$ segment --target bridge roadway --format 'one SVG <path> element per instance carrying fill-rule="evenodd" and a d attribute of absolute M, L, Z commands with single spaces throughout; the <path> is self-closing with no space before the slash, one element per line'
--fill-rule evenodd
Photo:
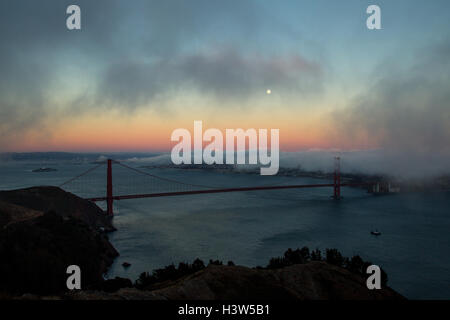
<path fill-rule="evenodd" d="M 181 196 L 185 195 L 206 194 L 218 193 L 237 192 L 250 191 L 291 189 L 308 188 L 335 187 L 335 184 L 331 183 L 332 184 L 321 184 L 299 185 L 273 186 L 248 187 L 230 188 L 203 190 L 186 191 L 178 192 L 153 193 L 147 194 L 125 195 L 112 196 L 112 200 L 122 200 L 144 198 L 162 197 L 169 196 Z M 368 183 L 344 183 L 339 185 L 340 187 L 353 186 L 362 186 L 370 184 Z M 103 201 L 107 201 L 109 197 L 101 197 L 87 198 L 87 200 L 94 202 Z"/>

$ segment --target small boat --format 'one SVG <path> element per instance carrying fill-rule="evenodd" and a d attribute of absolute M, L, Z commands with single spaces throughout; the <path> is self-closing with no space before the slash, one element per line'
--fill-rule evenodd
<path fill-rule="evenodd" d="M 376 231 L 371 231 L 371 234 L 377 236 L 381 235 L 381 231 L 380 233 L 377 229 Z"/>
<path fill-rule="evenodd" d="M 127 262 L 123 262 L 125 263 L 122 263 L 122 266 L 125 268 L 127 268 L 131 266 L 131 264 Z"/>

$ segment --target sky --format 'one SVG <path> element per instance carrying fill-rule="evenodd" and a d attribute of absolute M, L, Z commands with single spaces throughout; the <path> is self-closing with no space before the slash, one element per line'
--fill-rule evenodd
<path fill-rule="evenodd" d="M 1 0 L 0 5 L 0 152 L 47 151 L 168 151 L 174 145 L 169 139 L 173 130 L 184 127 L 193 132 L 193 120 L 202 120 L 204 128 L 255 128 L 280 129 L 280 147 L 282 151 L 323 150 L 383 150 L 387 152 L 421 156 L 432 154 L 444 161 L 450 160 L 450 1 L 400 0 L 393 1 L 371 0 L 322 1 L 206 0 L 125 1 Z M 72 3 L 81 7 L 81 30 L 66 30 L 66 9 Z M 382 30 L 368 30 L 366 7 L 376 3 L 381 9 Z"/>

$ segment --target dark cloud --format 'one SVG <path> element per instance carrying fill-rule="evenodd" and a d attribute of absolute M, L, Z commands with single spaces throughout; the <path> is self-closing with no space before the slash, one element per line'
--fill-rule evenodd
<path fill-rule="evenodd" d="M 109 66 L 98 89 L 98 100 L 105 99 L 110 106 L 112 103 L 125 108 L 132 108 L 149 102 L 154 98 L 163 97 L 179 90 L 195 90 L 205 96 L 214 96 L 222 101 L 247 99 L 257 92 L 263 92 L 268 88 L 278 92 L 302 94 L 307 94 L 320 90 L 322 70 L 319 65 L 314 62 L 309 61 L 299 55 L 277 57 L 245 56 L 233 49 L 226 49 L 202 54 L 198 54 L 160 60 L 150 63 L 126 61 Z"/>
<path fill-rule="evenodd" d="M 298 41 L 299 35 L 285 23 L 274 17 L 255 1 L 221 1 L 199 0 L 193 1 L 173 0 L 171 1 L 145 1 L 139 5 L 134 5 L 122 19 L 123 27 L 119 33 L 124 45 L 128 45 L 124 53 L 122 48 L 112 56 L 99 77 L 97 91 L 91 103 L 96 106 L 111 106 L 129 110 L 151 103 L 155 99 L 163 99 L 182 90 L 197 90 L 203 95 L 221 99 L 221 101 L 243 99 L 250 97 L 256 90 L 260 92 L 269 87 L 285 92 L 305 93 L 318 91 L 321 84 L 321 70 L 317 63 L 309 61 L 295 52 L 287 56 L 256 56 L 260 48 L 267 47 L 266 31 L 278 32 L 279 38 L 294 37 Z"/>

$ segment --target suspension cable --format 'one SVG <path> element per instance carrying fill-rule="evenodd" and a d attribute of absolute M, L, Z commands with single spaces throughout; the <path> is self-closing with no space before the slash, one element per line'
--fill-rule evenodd
<path fill-rule="evenodd" d="M 86 171 L 81 174 L 74 177 L 59 185 L 60 188 L 65 185 L 85 175 L 95 170 L 99 167 L 105 164 L 103 163 L 101 163 L 96 166 Z"/>
<path fill-rule="evenodd" d="M 126 165 L 118 161 L 113 160 L 113 162 L 126 168 L 134 171 L 138 173 L 152 177 L 163 181 L 180 184 L 189 186 L 200 187 L 202 188 L 215 189 L 219 187 L 204 186 L 206 185 L 191 184 L 178 181 L 166 178 L 164 178 L 154 175 Z"/>

